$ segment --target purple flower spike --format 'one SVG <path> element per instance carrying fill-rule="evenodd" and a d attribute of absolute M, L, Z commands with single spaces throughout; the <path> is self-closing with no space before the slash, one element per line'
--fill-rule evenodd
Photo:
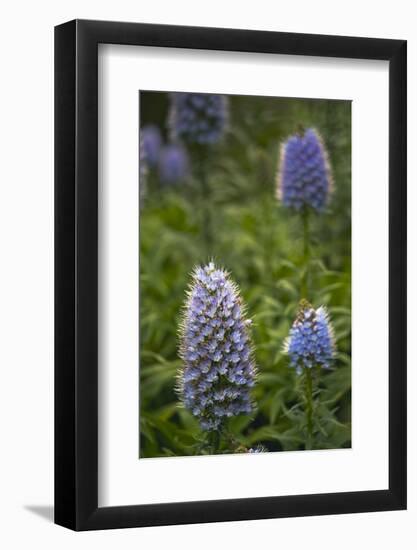
<path fill-rule="evenodd" d="M 210 94 L 188 93 L 177 92 L 171 94 L 171 108 L 169 116 L 169 124 L 171 132 L 171 136 L 173 140 L 181 140 L 189 144 L 209 145 L 218 142 L 224 134 L 228 120 L 228 106 L 227 97 L 222 95 Z"/>
<path fill-rule="evenodd" d="M 256 370 L 252 356 L 252 349 L 249 332 L 250 323 L 245 320 L 245 311 L 237 287 L 230 279 L 227 273 L 210 262 L 206 267 L 196 267 L 193 273 L 180 334 L 180 356 L 183 361 L 183 367 L 179 375 L 178 390 L 183 404 L 199 420 L 201 428 L 206 431 L 218 430 L 226 418 L 253 412 L 253 406 L 250 396 L 250 391 L 255 382 Z M 231 329 L 226 322 L 232 315 L 236 321 Z"/>
<path fill-rule="evenodd" d="M 187 178 L 189 174 L 189 160 L 187 152 L 181 145 L 172 144 L 164 147 L 161 151 L 158 166 L 158 173 L 161 182 L 167 184 L 175 184 Z"/>
<path fill-rule="evenodd" d="M 155 167 L 158 162 L 159 154 L 162 144 L 162 139 L 160 131 L 158 127 L 154 125 L 147 125 L 142 128 L 141 133 L 141 139 L 143 146 L 144 152 L 144 156 L 149 167 Z"/>
<path fill-rule="evenodd" d="M 311 128 L 294 135 L 289 138 L 281 145 L 280 162 L 277 180 L 277 196 L 284 206 L 292 208 L 299 211 L 309 206 L 317 212 L 322 212 L 327 204 L 333 185 L 332 175 L 327 153 L 322 139 L 315 129 Z"/>
<path fill-rule="evenodd" d="M 298 314 L 290 330 L 290 333 L 284 345 L 284 351 L 289 354 L 291 367 L 295 367 L 298 374 L 307 368 L 312 368 L 317 366 L 325 368 L 329 368 L 335 353 L 335 343 L 333 329 L 326 310 L 324 307 L 320 307 L 316 310 L 305 300 L 301 300 Z"/>
<path fill-rule="evenodd" d="M 143 136 L 141 133 L 139 143 L 139 193 L 140 205 L 142 206 L 146 193 L 147 182 L 148 170 L 148 166 L 146 160 L 146 154 L 143 140 Z"/>

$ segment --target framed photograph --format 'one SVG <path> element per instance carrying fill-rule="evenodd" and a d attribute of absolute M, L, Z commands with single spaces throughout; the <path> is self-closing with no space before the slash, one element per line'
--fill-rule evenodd
<path fill-rule="evenodd" d="M 76 530 L 84 530 L 406 509 L 406 41 L 395 40 L 75 20 L 56 27 L 55 38 L 55 523 Z"/>

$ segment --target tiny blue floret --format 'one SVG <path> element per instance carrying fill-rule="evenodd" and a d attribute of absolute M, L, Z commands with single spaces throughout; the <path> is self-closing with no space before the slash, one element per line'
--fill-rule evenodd
<path fill-rule="evenodd" d="M 249 449 L 248 452 L 248 453 L 253 454 L 257 454 L 261 453 L 268 452 L 268 448 L 267 450 L 263 445 L 257 445 L 254 447 Z"/>

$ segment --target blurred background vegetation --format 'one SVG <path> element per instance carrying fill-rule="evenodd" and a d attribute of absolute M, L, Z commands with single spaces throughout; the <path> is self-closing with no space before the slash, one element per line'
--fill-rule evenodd
<path fill-rule="evenodd" d="M 239 286 L 253 324 L 252 334 L 259 376 L 253 395 L 258 407 L 252 416 L 240 416 L 229 421 L 229 429 L 239 443 L 248 448 L 261 444 L 269 451 L 284 451 L 304 449 L 306 433 L 305 417 L 300 391 L 300 378 L 288 365 L 288 357 L 282 353 L 282 346 L 297 312 L 302 274 L 302 224 L 300 216 L 282 206 L 275 198 L 275 184 L 280 144 L 301 125 L 316 128 L 321 134 L 328 150 L 334 177 L 334 192 L 326 212 L 320 215 L 312 215 L 311 227 L 313 247 L 309 269 L 312 292 L 309 300 L 314 307 L 327 306 L 335 330 L 337 354 L 332 370 L 322 372 L 317 390 L 314 432 L 314 449 L 338 448 L 351 446 L 351 103 L 346 101 L 229 96 L 230 118 L 228 131 L 220 143 L 212 147 L 208 161 L 209 205 L 201 195 L 194 151 L 188 151 L 192 170 L 187 178 L 175 184 L 161 184 L 156 171 L 148 170 L 140 214 L 140 458 L 193 454 L 193 444 L 202 435 L 197 422 L 179 403 L 175 390 L 177 372 L 181 364 L 178 354 L 178 326 L 191 272 L 195 265 L 209 261 L 202 239 L 202 208 L 209 208 L 213 231 L 212 255 L 216 263 L 230 272 L 232 278 Z M 167 142 L 168 93 L 142 92 L 140 96 L 140 125 L 157 124 Z"/>

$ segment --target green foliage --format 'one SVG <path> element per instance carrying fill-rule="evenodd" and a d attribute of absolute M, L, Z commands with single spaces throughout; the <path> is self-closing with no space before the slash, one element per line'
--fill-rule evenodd
<path fill-rule="evenodd" d="M 230 419 L 219 452 L 234 452 L 261 444 L 270 451 L 284 451 L 304 449 L 306 445 L 306 418 L 303 391 L 304 378 L 290 369 L 282 348 L 297 310 L 304 270 L 301 217 L 282 207 L 275 198 L 275 178 L 277 167 L 279 142 L 295 131 L 298 124 L 317 127 L 328 148 L 334 175 L 335 189 L 327 213 L 311 216 L 312 245 L 308 270 L 312 292 L 308 299 L 314 307 L 327 306 L 335 331 L 338 352 L 332 370 L 316 374 L 314 386 L 313 449 L 350 447 L 351 441 L 351 286 L 350 103 L 338 101 L 237 97 L 230 98 L 231 114 L 230 129 L 224 141 L 213 149 L 207 161 L 210 200 L 201 194 L 196 169 L 188 181 L 174 187 L 160 187 L 154 174 L 150 176 L 140 216 L 140 457 L 202 454 L 209 451 L 206 437 L 190 413 L 180 406 L 175 390 L 177 373 L 181 363 L 178 357 L 178 325 L 191 270 L 195 265 L 209 260 L 208 252 L 218 265 L 227 269 L 238 284 L 253 324 L 252 332 L 259 374 L 253 395 L 258 407 L 253 415 Z M 205 245 L 202 224 L 208 211 L 211 221 L 213 245 L 209 252 Z M 141 102 L 142 110 L 153 101 L 149 92 Z M 191 151 L 191 161 L 195 165 L 197 156 Z"/>

